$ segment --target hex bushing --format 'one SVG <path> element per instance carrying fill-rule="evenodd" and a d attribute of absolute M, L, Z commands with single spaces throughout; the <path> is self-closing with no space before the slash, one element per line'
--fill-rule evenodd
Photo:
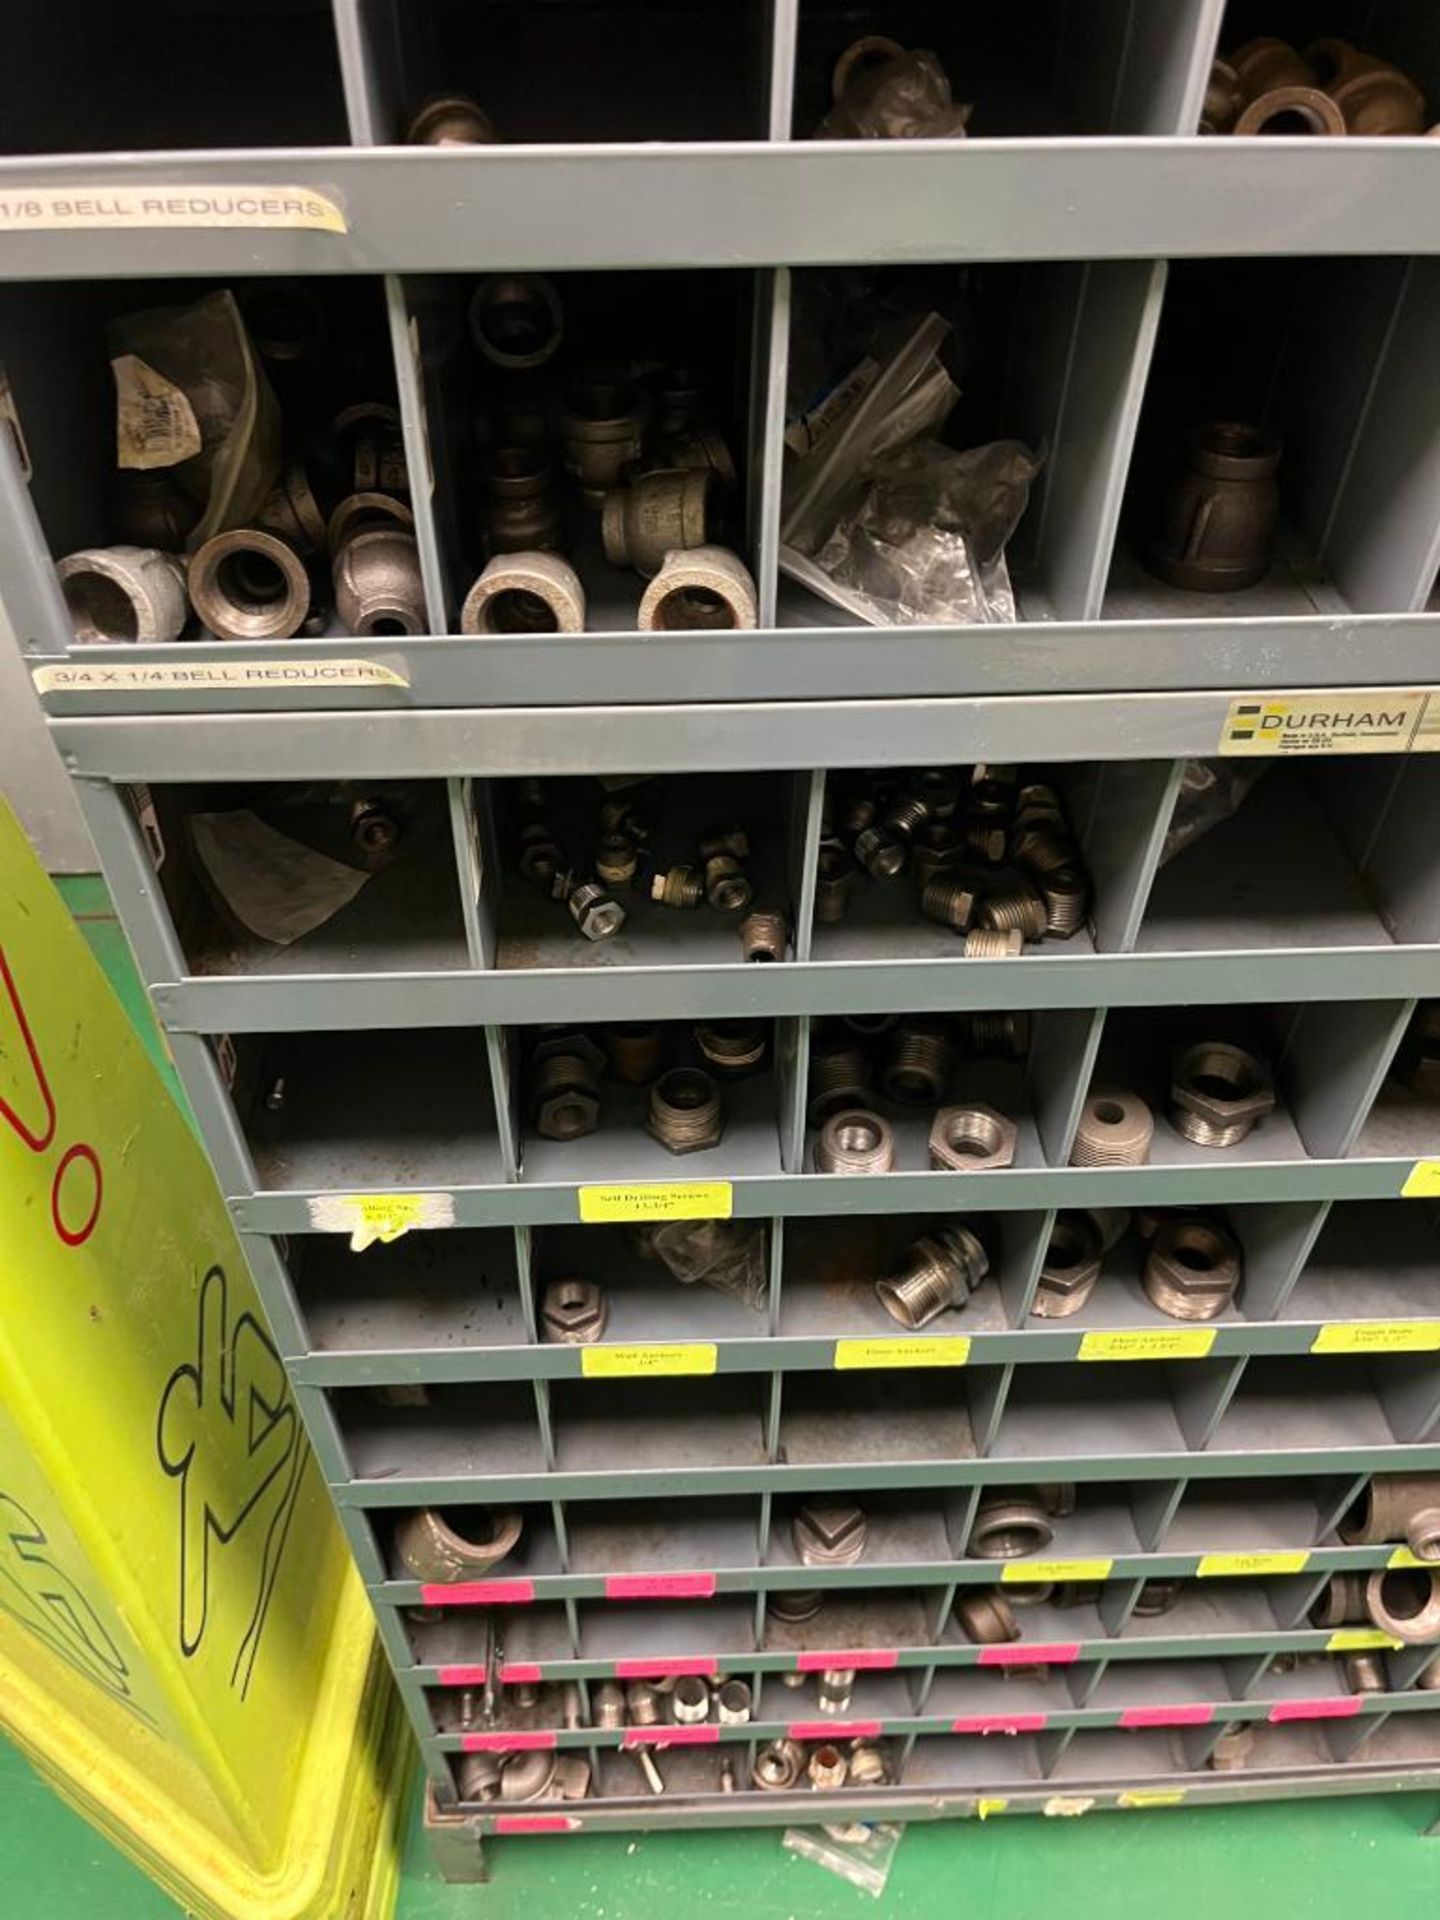
<path fill-rule="evenodd" d="M 258 529 L 236 529 L 216 535 L 202 545 L 191 559 L 188 576 L 191 602 L 199 619 L 218 639 L 250 641 L 289 638 L 298 632 L 311 606 L 310 582 L 304 565 L 292 548 L 274 535 Z"/>
<path fill-rule="evenodd" d="M 377 491 L 364 491 L 349 494 L 339 502 L 332 512 L 325 528 L 324 546 L 332 556 L 337 555 L 348 541 L 363 532 L 390 530 L 413 533 L 414 527 L 413 513 L 407 503 L 393 495 Z"/>
<path fill-rule="evenodd" d="M 935 1107 L 944 1097 L 954 1068 L 954 1047 L 948 1031 L 941 1026 L 907 1022 L 892 1033 L 881 1073 L 881 1089 L 888 1098 L 904 1105 Z"/>
<path fill-rule="evenodd" d="M 1162 1220 L 1150 1244 L 1141 1277 L 1142 1288 L 1153 1305 L 1171 1317 L 1191 1322 L 1216 1318 L 1233 1301 L 1244 1270 L 1240 1242 L 1218 1221 L 1185 1214 Z"/>
<path fill-rule="evenodd" d="M 1009 1599 L 999 1588 L 989 1587 L 961 1587 L 953 1605 L 954 1616 L 969 1640 L 977 1644 L 1001 1644 L 1014 1642 L 1021 1638 L 1021 1630 Z"/>
<path fill-rule="evenodd" d="M 59 561 L 56 570 L 70 617 L 73 636 L 79 644 L 162 643 L 178 640 L 188 617 L 185 566 L 175 555 L 152 547 L 116 546 L 78 550 Z"/>
<path fill-rule="evenodd" d="M 682 1725 L 700 1724 L 709 1719 L 711 1701 L 710 1685 L 702 1676 L 684 1674 L 676 1679 L 670 1695 L 670 1709 L 672 1722 Z"/>
<path fill-rule="evenodd" d="M 597 882 L 588 882 L 572 888 L 566 897 L 566 905 L 577 928 L 586 939 L 595 942 L 613 938 L 627 922 L 626 910 Z"/>
<path fill-rule="evenodd" d="M 1154 1117 L 1147 1103 L 1131 1091 L 1105 1087 L 1092 1090 L 1084 1102 L 1070 1157 L 1071 1166 L 1092 1167 L 1139 1165 L 1148 1162 L 1154 1133 Z"/>
<path fill-rule="evenodd" d="M 1238 592 L 1260 581 L 1270 565 L 1279 505 L 1277 471 L 1281 456 L 1280 441 L 1270 432 L 1248 423 L 1223 421 L 1204 424 L 1192 433 L 1183 467 L 1162 502 L 1161 518 L 1147 558 L 1152 572 L 1172 586 L 1198 592 Z"/>
<path fill-rule="evenodd" d="M 478 352 L 492 364 L 508 370 L 529 369 L 543 365 L 556 354 L 564 334 L 564 312 L 558 293 L 548 278 L 533 274 L 497 274 L 482 279 L 472 295 L 468 311 L 470 337 Z"/>
<path fill-rule="evenodd" d="M 704 887 L 707 904 L 717 911 L 732 913 L 743 912 L 753 900 L 753 887 L 739 860 L 733 854 L 721 853 L 706 859 L 704 870 Z"/>
<path fill-rule="evenodd" d="M 924 886 L 921 898 L 921 910 L 927 918 L 960 932 L 968 931 L 974 919 L 979 900 L 978 892 L 971 884 L 959 879 L 942 875 L 931 879 Z M 918 849 L 915 857 L 917 868 L 921 863 Z"/>
<path fill-rule="evenodd" d="M 1440 1639 L 1440 1572 L 1422 1568 L 1382 1568 L 1371 1573 L 1366 1582 L 1366 1606 L 1370 1619 L 1376 1627 L 1409 1645 L 1423 1644 Z"/>
<path fill-rule="evenodd" d="M 596 1283 L 577 1276 L 563 1276 L 548 1283 L 543 1292 L 539 1313 L 540 1332 L 543 1340 L 567 1344 L 589 1344 L 598 1340 L 604 1332 L 608 1313 L 605 1295 Z"/>
<path fill-rule="evenodd" d="M 1051 1542 L 1054 1530 L 1044 1504 L 1029 1490 L 1007 1489 L 981 1498 L 972 1526 L 967 1551 L 971 1557 L 995 1560 L 1011 1560 L 1026 1557 L 1041 1550 Z"/>
<path fill-rule="evenodd" d="M 402 1516 L 395 1529 L 394 1542 L 398 1558 L 408 1575 L 423 1582 L 450 1583 L 481 1575 L 510 1556 L 522 1535 L 523 1522 L 519 1512 L 475 1508 L 442 1510 L 427 1508 Z"/>
<path fill-rule="evenodd" d="M 450 146 L 495 143 L 499 136 L 493 123 L 476 102 L 463 94 L 443 93 L 428 97 L 416 111 L 405 134 L 405 143 Z"/>
<path fill-rule="evenodd" d="M 561 521 L 553 490 L 553 469 L 543 452 L 528 446 L 499 447 L 490 458 L 485 481 L 486 502 L 483 526 L 486 551 L 492 555 L 557 550 L 562 546 Z"/>
<path fill-rule="evenodd" d="M 1032 1310 L 1035 1317 L 1068 1317 L 1083 1308 L 1102 1272 L 1100 1236 L 1092 1219 L 1084 1212 L 1066 1211 L 1056 1215 L 1042 1264 Z"/>
<path fill-rule="evenodd" d="M 543 1139 L 572 1140 L 592 1133 L 598 1124 L 599 1106 L 598 1070 L 587 1055 L 558 1048 L 532 1063 L 529 1091 L 532 1124 Z"/>
<path fill-rule="evenodd" d="M 1064 867 L 1043 873 L 1037 879 L 1037 885 L 1047 913 L 1047 936 L 1059 939 L 1070 939 L 1084 926 L 1088 912 L 1090 892 L 1088 877 L 1077 867 Z"/>
<path fill-rule="evenodd" d="M 580 633 L 585 629 L 586 603 L 583 586 L 575 570 L 557 555 L 539 551 L 499 554 L 489 562 L 469 590 L 461 610 L 461 633 L 480 635 L 533 634 L 551 632 Z"/>
<path fill-rule="evenodd" d="M 733 551 L 713 544 L 666 552 L 659 570 L 642 594 L 637 619 L 638 631 L 727 631 L 755 629 L 758 622 L 755 582 L 743 561 Z"/>
<path fill-rule="evenodd" d="M 1173 1062 L 1170 1093 L 1170 1122 L 1177 1132 L 1197 1145 L 1223 1150 L 1239 1144 L 1275 1108 L 1276 1098 L 1270 1067 L 1260 1056 L 1230 1043 L 1205 1041 L 1179 1050 Z"/>
<path fill-rule="evenodd" d="M 709 1073 L 691 1067 L 673 1069 L 657 1078 L 650 1090 L 647 1130 L 670 1153 L 683 1154 L 707 1150 L 718 1145 L 723 1133 L 724 1113 L 720 1087 Z"/>
<path fill-rule="evenodd" d="M 722 1726 L 748 1724 L 752 1714 L 752 1690 L 748 1683 L 734 1678 L 720 1681 L 715 1691 L 715 1706 L 717 1722 Z"/>
<path fill-rule="evenodd" d="M 1419 1560 L 1440 1563 L 1440 1475 L 1408 1474 L 1381 1474 L 1372 1476 L 1338 1526 L 1341 1539 L 1350 1544 L 1406 1543 Z"/>
<path fill-rule="evenodd" d="M 427 629 L 428 617 L 417 542 L 412 535 L 396 530 L 376 530 L 360 533 L 345 541 L 332 562 L 336 616 L 351 634 L 360 637 L 423 634 Z"/>
<path fill-rule="evenodd" d="M 560 417 L 565 468 L 579 484 L 585 502 L 592 507 L 602 508 L 606 493 L 621 484 L 630 468 L 642 457 L 644 437 L 643 402 L 637 389 L 626 380 L 601 377 L 582 382 L 573 392 Z"/>
<path fill-rule="evenodd" d="M 606 558 L 613 566 L 630 566 L 647 577 L 654 577 L 669 552 L 695 548 L 707 544 L 712 476 L 704 469 L 654 470 L 634 478 L 629 485 L 606 492 L 602 509 L 602 536 Z"/>
<path fill-rule="evenodd" d="M 908 859 L 907 843 L 877 822 L 861 830 L 854 839 L 854 858 L 872 880 L 883 881 L 895 878 L 904 870 Z"/>
<path fill-rule="evenodd" d="M 864 1510 L 855 1502 L 816 1498 L 807 1501 L 797 1510 L 792 1523 L 792 1541 L 801 1563 L 807 1566 L 845 1566 L 855 1564 L 863 1557 L 868 1535 L 868 1526 Z"/>
<path fill-rule="evenodd" d="M 948 1309 L 963 1308 L 989 1271 L 989 1259 L 979 1238 L 966 1226 L 958 1224 L 919 1238 L 908 1248 L 900 1271 L 876 1281 L 875 1292 L 887 1312 L 905 1328 L 917 1331 Z"/>
<path fill-rule="evenodd" d="M 962 1171 L 988 1171 L 1013 1165 L 1018 1143 L 1018 1125 L 989 1105 L 972 1103 L 939 1108 L 935 1115 L 929 1137 L 928 1149 L 931 1168 Z"/>
<path fill-rule="evenodd" d="M 871 1740 L 856 1740 L 851 1743 L 849 1765 L 851 1782 L 856 1785 L 877 1786 L 888 1784 L 889 1772 L 882 1749 Z"/>
<path fill-rule="evenodd" d="M 895 1143 L 892 1130 L 880 1114 L 850 1107 L 833 1114 L 821 1125 L 814 1148 L 814 1163 L 818 1172 L 841 1174 L 864 1174 L 884 1172 L 894 1167 Z"/>

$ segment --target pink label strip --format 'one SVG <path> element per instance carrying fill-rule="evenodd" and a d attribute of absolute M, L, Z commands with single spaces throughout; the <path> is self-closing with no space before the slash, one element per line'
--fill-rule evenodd
<path fill-rule="evenodd" d="M 1071 1664 L 1079 1659 L 1080 1643 L 1034 1644 L 1020 1642 L 986 1646 L 980 1649 L 978 1663 L 983 1666 L 997 1666 Z"/>
<path fill-rule="evenodd" d="M 561 1815 L 535 1815 L 501 1814 L 494 1817 L 494 1830 L 497 1835 L 512 1834 L 549 1834 L 578 1831 L 583 1823 L 577 1818 Z"/>
<path fill-rule="evenodd" d="M 530 1579 L 507 1579 L 503 1580 L 459 1583 L 426 1583 L 421 1588 L 422 1603 L 428 1606 L 508 1604 L 529 1604 L 535 1597 L 534 1581 Z"/>
<path fill-rule="evenodd" d="M 438 1671 L 439 1684 L 443 1686 L 476 1686 L 485 1684 L 486 1670 L 483 1665 L 453 1665 L 441 1667 Z"/>
<path fill-rule="evenodd" d="M 1048 1715 L 1044 1713 L 975 1716 L 958 1718 L 952 1723 L 952 1732 L 959 1734 L 1017 1734 L 1044 1730 L 1048 1723 Z"/>
<path fill-rule="evenodd" d="M 716 1592 L 716 1574 L 704 1572 L 686 1572 L 682 1573 L 623 1576 L 607 1576 L 605 1583 L 605 1597 L 610 1600 L 678 1598 L 711 1598 Z"/>
<path fill-rule="evenodd" d="M 841 1722 L 823 1721 L 791 1723 L 787 1729 L 788 1737 L 795 1740 L 832 1742 L 845 1739 L 874 1739 L 882 1733 L 882 1722 L 878 1720 Z"/>
<path fill-rule="evenodd" d="M 1353 1717 L 1362 1711 L 1363 1696 L 1355 1695 L 1338 1698 L 1277 1702 L 1270 1709 L 1267 1720 L 1276 1724 L 1290 1721 Z"/>
<path fill-rule="evenodd" d="M 644 1679 L 693 1675 L 712 1677 L 718 1672 L 718 1662 L 714 1657 L 692 1656 L 645 1660 L 616 1660 L 614 1673 L 618 1679 Z"/>
<path fill-rule="evenodd" d="M 1128 1708 L 1122 1711 L 1119 1724 L 1124 1728 L 1145 1728 L 1200 1725 L 1207 1724 L 1213 1720 L 1215 1712 L 1213 1705 L 1199 1704 L 1182 1704 L 1169 1706 Z"/>
<path fill-rule="evenodd" d="M 516 1752 L 554 1749 L 557 1743 L 556 1733 L 552 1730 L 517 1730 L 510 1732 L 478 1733 L 465 1734 L 462 1738 L 462 1750 L 466 1752 Z"/>
<path fill-rule="evenodd" d="M 719 1743 L 720 1727 L 707 1725 L 691 1725 L 648 1728 L 630 1728 L 625 1730 L 622 1741 L 623 1748 L 627 1750 L 642 1746 L 659 1746 L 705 1745 Z"/>
<path fill-rule="evenodd" d="M 898 1666 L 898 1650 L 855 1650 L 803 1652 L 797 1656 L 796 1669 L 802 1672 L 817 1672 L 830 1669 L 875 1670 L 890 1669 Z"/>
<path fill-rule="evenodd" d="M 503 1684 L 536 1684 L 542 1680 L 542 1667 L 536 1663 L 507 1663 L 502 1664 L 500 1671 L 500 1678 Z"/>

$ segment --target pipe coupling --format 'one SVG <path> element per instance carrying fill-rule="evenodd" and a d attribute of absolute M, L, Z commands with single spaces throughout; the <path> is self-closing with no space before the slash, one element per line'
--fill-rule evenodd
<path fill-rule="evenodd" d="M 750 630 L 759 624 L 755 583 L 745 563 L 731 550 L 715 545 L 699 545 L 688 548 L 669 551 L 641 598 L 638 616 L 639 631 Z"/>
<path fill-rule="evenodd" d="M 423 1509 L 402 1517 L 395 1529 L 394 1544 L 400 1562 L 410 1576 L 423 1582 L 450 1583 L 484 1574 L 512 1554 L 520 1539 L 523 1525 L 521 1514 L 514 1512 L 483 1509 L 466 1510 L 467 1532 L 463 1532 L 443 1510 Z M 477 1523 L 484 1524 L 485 1532 L 479 1535 Z"/>
<path fill-rule="evenodd" d="M 491 559 L 468 592 L 461 613 L 461 633 L 479 635 L 531 634 L 553 632 L 579 633 L 585 630 L 586 604 L 584 589 L 576 571 L 558 555 L 539 551 L 503 553 Z"/>
<path fill-rule="evenodd" d="M 236 529 L 216 535 L 202 545 L 191 559 L 188 578 L 191 601 L 200 620 L 221 640 L 252 641 L 289 638 L 298 632 L 308 613 L 311 595 L 307 571 L 295 551 L 275 535 L 256 529 Z"/>
<path fill-rule="evenodd" d="M 56 570 L 71 620 L 75 642 L 82 644 L 156 644 L 179 640 L 188 616 L 185 564 L 174 554 L 138 546 L 81 549 L 59 561 Z"/>

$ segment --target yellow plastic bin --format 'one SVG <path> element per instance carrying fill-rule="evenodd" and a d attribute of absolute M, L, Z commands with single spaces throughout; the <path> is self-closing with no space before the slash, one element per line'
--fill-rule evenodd
<path fill-rule="evenodd" d="M 205 1159 L 9 810 L 0 799 L 0 1724 L 71 1802 L 194 1912 L 224 1920 L 365 1920 L 391 1912 L 407 1746 L 388 1674 L 375 1656 L 373 1627 L 233 1230 Z"/>

